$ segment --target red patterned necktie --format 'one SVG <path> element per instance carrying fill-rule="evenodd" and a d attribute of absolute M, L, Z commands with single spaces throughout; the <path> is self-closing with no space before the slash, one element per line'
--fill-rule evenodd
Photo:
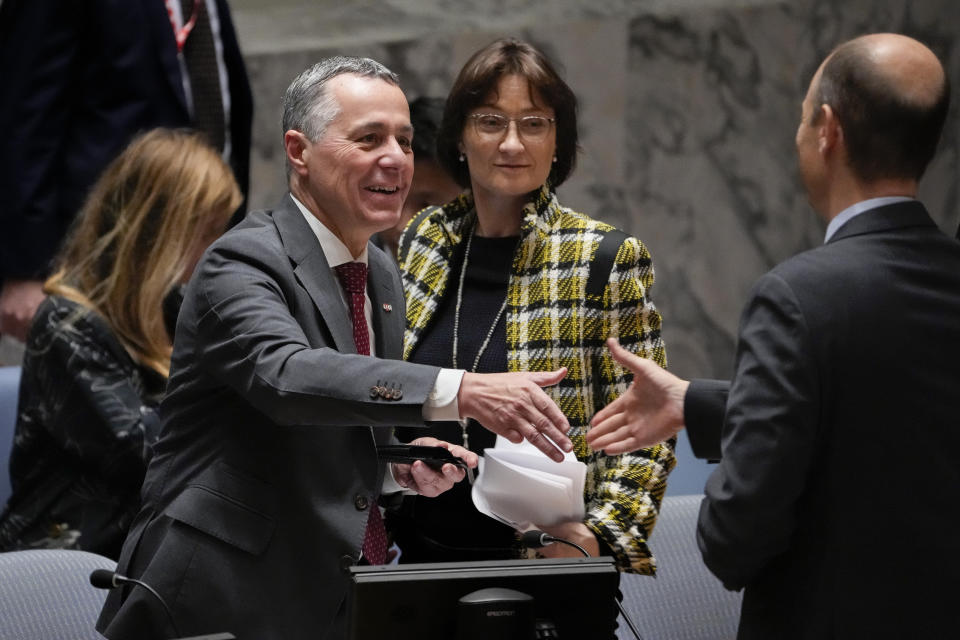
<path fill-rule="evenodd" d="M 347 294 L 350 305 L 354 339 L 357 353 L 363 355 L 370 355 L 369 333 L 364 309 L 365 303 L 365 292 L 368 266 L 361 262 L 348 262 L 335 267 L 342 286 Z M 386 560 L 387 544 L 387 535 L 377 502 L 373 501 L 370 506 L 370 513 L 362 547 L 363 555 L 371 565 L 384 564 Z"/>

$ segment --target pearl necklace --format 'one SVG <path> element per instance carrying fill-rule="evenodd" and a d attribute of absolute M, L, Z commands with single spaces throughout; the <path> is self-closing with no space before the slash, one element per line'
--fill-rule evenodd
<path fill-rule="evenodd" d="M 474 226 L 468 237 L 459 279 L 455 309 L 452 348 L 452 360 L 453 368 L 457 369 L 458 338 L 464 283 L 469 261 L 469 256 L 476 227 Z M 477 353 L 470 371 L 475 372 L 482 356 L 488 346 L 496 327 L 505 311 L 507 304 L 507 295 L 504 300 L 493 321 Z M 470 449 L 467 429 L 468 420 L 460 420 L 464 448 Z"/>

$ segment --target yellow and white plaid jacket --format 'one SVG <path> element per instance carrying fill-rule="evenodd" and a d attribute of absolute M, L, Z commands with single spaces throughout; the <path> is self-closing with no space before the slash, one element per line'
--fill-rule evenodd
<path fill-rule="evenodd" d="M 616 336 L 624 347 L 665 367 L 665 350 L 660 334 L 661 318 L 648 296 L 654 281 L 652 260 L 644 245 L 629 235 L 620 247 L 601 296 L 585 294 L 592 259 L 602 238 L 613 227 L 559 205 L 555 195 L 544 187 L 524 209 L 520 241 L 512 264 L 507 293 L 506 323 L 508 371 L 545 371 L 567 366 L 567 377 L 559 384 L 546 390 L 569 420 L 575 455 L 588 466 L 585 490 L 586 525 L 614 551 L 618 566 L 625 571 L 654 574 L 656 565 L 647 544 L 659 511 L 669 473 L 675 465 L 674 441 L 614 457 L 590 449 L 584 439 L 592 415 L 627 390 L 632 375 L 611 358 L 604 342 L 608 336 Z M 450 281 L 449 261 L 477 219 L 469 190 L 452 203 L 427 210 L 416 216 L 401 238 L 400 265 L 406 300 L 407 323 L 403 357 L 408 358 L 429 324 Z"/>

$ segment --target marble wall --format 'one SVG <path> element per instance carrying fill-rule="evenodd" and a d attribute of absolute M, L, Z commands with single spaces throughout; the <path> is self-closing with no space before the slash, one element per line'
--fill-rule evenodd
<path fill-rule="evenodd" d="M 375 57 L 399 73 L 408 96 L 443 95 L 463 61 L 475 50 L 498 36 L 513 35 L 532 40 L 563 68 L 566 79 L 579 95 L 582 149 L 576 174 L 560 191 L 562 202 L 634 233 L 651 249 L 658 280 L 652 294 L 662 313 L 670 367 L 681 376 L 730 376 L 739 313 L 752 281 L 777 262 L 822 241 L 824 225 L 807 205 L 796 171 L 793 142 L 802 97 L 815 68 L 834 45 L 856 34 L 896 30 L 926 41 L 947 64 L 954 87 L 960 86 L 960 21 L 945 18 L 955 10 L 954 0 L 936 0 L 666 1 L 391 0 L 341 3 L 285 0 L 269 20 L 254 2 L 233 2 L 255 92 L 256 108 L 251 205 L 272 206 L 285 192 L 278 104 L 284 88 L 299 71 L 326 54 L 343 53 Z M 955 106 L 939 153 L 923 183 L 922 195 L 942 228 L 955 232 L 960 214 L 957 192 L 958 144 Z M 270 28 L 283 34 L 269 37 Z"/>

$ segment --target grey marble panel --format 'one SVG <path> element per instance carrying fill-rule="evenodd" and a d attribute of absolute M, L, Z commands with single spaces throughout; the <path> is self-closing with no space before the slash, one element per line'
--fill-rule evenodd
<path fill-rule="evenodd" d="M 784 258 L 822 242 L 824 224 L 809 208 L 796 171 L 793 141 L 803 94 L 816 67 L 835 44 L 860 33 L 891 30 L 909 33 L 932 45 L 957 76 L 956 54 L 957 22 L 941 20 L 950 3 L 908 3 L 863 1 L 790 3 L 741 10 L 733 8 L 694 8 L 671 15 L 637 15 L 630 21 L 628 72 L 626 203 L 630 211 L 626 228 L 644 240 L 653 252 L 658 272 L 656 298 L 663 313 L 671 367 L 681 375 L 730 375 L 738 311 L 756 277 Z M 958 210 L 956 191 L 956 127 L 950 127 L 921 193 L 944 230 L 955 227 Z"/>
<path fill-rule="evenodd" d="M 580 100 L 581 152 L 576 173 L 560 190 L 561 199 L 570 206 L 617 225 L 642 239 L 654 256 L 657 280 L 652 296 L 663 313 L 670 368 L 684 376 L 727 376 L 731 368 L 739 313 L 753 280 L 777 262 L 822 241 L 824 225 L 808 206 L 797 175 L 793 141 L 802 97 L 815 68 L 834 45 L 854 35 L 875 31 L 900 31 L 923 39 L 946 62 L 955 88 L 960 85 L 959 25 L 952 0 L 867 0 L 733 1 L 714 0 L 559 2 L 508 0 L 398 0 L 336 3 L 284 0 L 272 14 L 255 11 L 251 2 L 234 2 L 241 36 L 252 25 L 274 23 L 290 31 L 290 37 L 258 38 L 248 61 L 256 102 L 251 204 L 271 207 L 285 191 L 278 101 L 289 80 L 314 61 L 332 53 L 364 55 L 380 60 L 399 73 L 408 96 L 444 95 L 458 69 L 471 53 L 496 37 L 513 34 L 533 41 L 558 63 Z M 957 190 L 958 140 L 954 106 L 941 148 L 922 185 L 921 195 L 944 230 L 955 231 L 960 213 Z"/>

